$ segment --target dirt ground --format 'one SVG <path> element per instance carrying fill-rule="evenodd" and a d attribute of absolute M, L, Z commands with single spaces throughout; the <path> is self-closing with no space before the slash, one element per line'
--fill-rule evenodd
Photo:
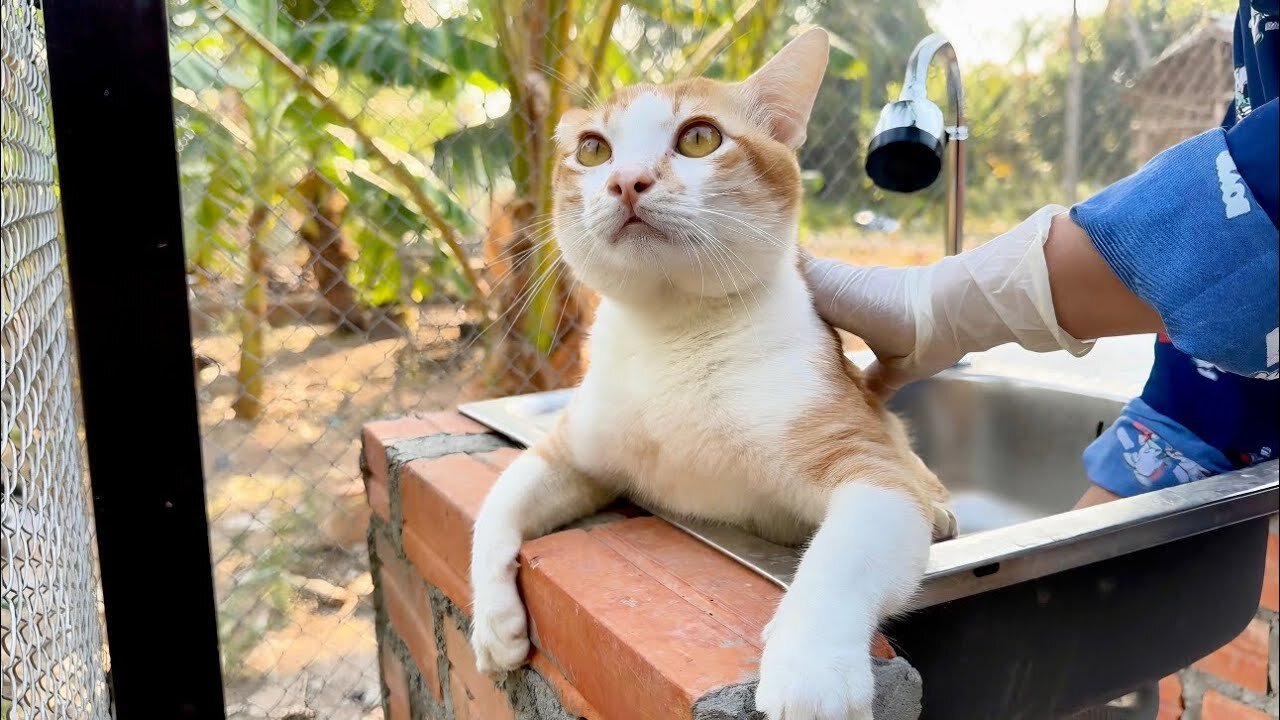
<path fill-rule="evenodd" d="M 229 717 L 243 720 L 320 718 L 370 720 L 382 717 L 369 575 L 364 535 L 367 518 L 358 466 L 360 427 L 370 419 L 452 406 L 480 363 L 481 344 L 460 339 L 461 313 L 452 307 L 422 307 L 407 331 L 382 339 L 335 334 L 328 326 L 290 325 L 268 331 L 263 417 L 252 423 L 236 419 L 230 406 L 237 391 L 238 333 L 232 328 L 197 335 L 195 352 L 213 362 L 198 373 L 212 546 L 219 603 Z M 860 264 L 922 264 L 940 256 L 941 242 L 911 241 L 898 236 L 871 235 L 851 243 L 847 234 L 809 238 L 805 244 L 815 254 L 841 257 Z"/>
<path fill-rule="evenodd" d="M 480 349 L 458 339 L 460 315 L 451 308 L 429 308 L 420 313 L 418 328 L 398 337 L 370 339 L 303 325 L 272 328 L 265 337 L 268 357 L 262 416 L 252 423 L 236 419 L 230 406 L 237 392 L 238 336 L 232 333 L 208 333 L 196 337 L 195 352 L 213 362 L 200 371 L 198 381 L 211 534 L 229 712 L 232 718 L 380 718 L 381 713 L 371 592 L 364 538 L 367 517 L 358 465 L 361 424 L 372 419 L 451 405 L 461 384 L 473 373 Z"/>

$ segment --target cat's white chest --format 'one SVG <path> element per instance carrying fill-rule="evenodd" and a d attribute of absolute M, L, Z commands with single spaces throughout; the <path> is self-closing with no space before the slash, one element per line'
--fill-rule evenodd
<path fill-rule="evenodd" d="M 804 294 L 760 306 L 753 314 L 687 332 L 651 333 L 626 323 L 626 315 L 602 308 L 592 340 L 592 367 L 577 394 L 570 416 L 569 440 L 573 455 L 587 473 L 622 484 L 628 493 L 675 512 L 747 524 L 759 519 L 762 509 L 776 508 L 782 494 L 795 485 L 786 476 L 790 471 L 783 448 L 791 425 L 821 391 L 812 358 L 822 350 L 825 329 L 813 317 Z"/>

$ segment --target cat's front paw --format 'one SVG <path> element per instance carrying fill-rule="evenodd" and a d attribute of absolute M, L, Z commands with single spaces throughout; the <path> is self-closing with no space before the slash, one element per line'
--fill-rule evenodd
<path fill-rule="evenodd" d="M 875 688 L 871 662 L 867 647 L 859 643 L 842 642 L 804 618 L 792 623 L 780 612 L 766 628 L 766 643 L 760 667 L 760 680 L 755 697 L 756 707 L 770 720 L 871 720 Z"/>
<path fill-rule="evenodd" d="M 478 594 L 473 608 L 471 643 L 479 670 L 490 675 L 499 675 L 522 665 L 529 653 L 530 643 L 528 638 L 526 613 L 515 586 L 511 585 L 485 594 L 484 599 Z"/>

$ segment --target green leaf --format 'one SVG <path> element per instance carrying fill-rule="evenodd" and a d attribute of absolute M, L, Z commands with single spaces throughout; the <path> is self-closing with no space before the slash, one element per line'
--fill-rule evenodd
<path fill-rule="evenodd" d="M 358 254 L 350 271 L 351 281 L 361 295 L 364 302 L 375 307 L 389 305 L 399 299 L 401 279 L 401 262 L 395 245 L 388 243 L 366 223 L 356 236 Z"/>
<path fill-rule="evenodd" d="M 434 257 L 427 265 L 432 276 L 448 286 L 449 292 L 454 296 L 463 301 L 470 300 L 473 295 L 473 289 L 466 280 L 455 263 L 451 262 L 448 258 L 441 254 Z"/>
<path fill-rule="evenodd" d="M 411 299 L 416 303 L 421 303 L 430 298 L 435 293 L 435 288 L 429 275 L 421 274 L 414 279 L 411 291 Z"/>
<path fill-rule="evenodd" d="M 445 221 L 461 234 L 467 234 L 475 231 L 474 223 L 470 214 L 467 209 L 459 204 L 448 192 L 429 183 L 424 183 L 423 189 L 428 198 L 433 202 Z"/>
<path fill-rule="evenodd" d="M 450 186 L 478 186 L 493 187 L 498 177 L 508 172 L 515 155 L 515 151 L 510 123 L 511 118 L 510 114 L 484 124 L 462 129 L 441 138 L 433 145 L 432 171 Z"/>
<path fill-rule="evenodd" d="M 417 23 L 408 23 L 398 20 L 375 20 L 365 23 L 321 22 L 308 24 L 291 37 L 284 51 L 301 64 L 329 64 L 342 71 L 363 74 L 376 84 L 419 87 L 452 92 L 458 79 L 477 72 L 496 84 L 502 83 L 505 78 L 498 49 L 488 40 L 474 36 L 474 19 L 466 16 L 447 20 L 438 26 L 429 28 Z"/>
<path fill-rule="evenodd" d="M 832 60 L 827 73 L 848 80 L 860 80 L 868 74 L 869 68 L 866 62 L 859 58 L 832 53 Z"/>
<path fill-rule="evenodd" d="M 307 149 L 314 156 L 335 156 L 350 159 L 355 159 L 355 150 L 339 135 L 331 132 L 330 126 L 343 126 L 343 119 L 327 107 L 321 106 L 310 97 L 305 95 L 297 95 L 285 108 L 280 119 L 298 139 L 298 144 Z"/>
<path fill-rule="evenodd" d="M 385 181 L 368 171 L 351 169 L 347 174 L 347 182 L 343 190 L 350 200 L 354 211 L 377 230 L 378 234 L 385 242 L 399 244 L 404 236 L 426 232 L 426 225 L 408 203 L 389 190 Z"/>
<path fill-rule="evenodd" d="M 624 86 L 637 82 L 641 77 L 640 71 L 633 64 L 631 54 L 616 41 L 610 40 L 607 46 L 601 75 L 601 86 L 606 86 L 612 83 Z"/>
<path fill-rule="evenodd" d="M 366 0 L 282 0 L 281 5 L 285 13 L 300 23 L 316 22 L 326 20 L 351 21 L 367 21 L 374 19 L 395 20 L 403 16 L 403 5 L 399 2 L 393 1 L 370 2 Z"/>
<path fill-rule="evenodd" d="M 180 86 L 190 89 L 196 92 L 211 88 L 221 88 L 224 83 L 219 71 L 220 69 L 212 60 L 193 49 L 188 50 L 184 55 L 176 48 L 172 51 L 178 56 L 172 64 L 172 73 L 174 81 Z"/>
<path fill-rule="evenodd" d="M 718 2 L 714 0 L 707 2 L 672 2 L 672 0 L 634 0 L 628 2 L 627 6 L 654 21 L 679 27 L 684 26 L 702 27 L 721 23 L 732 18 L 734 4 L 730 2 Z"/>

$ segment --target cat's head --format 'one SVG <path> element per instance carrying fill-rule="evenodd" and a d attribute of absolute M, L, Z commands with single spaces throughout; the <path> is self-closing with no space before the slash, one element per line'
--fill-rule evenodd
<path fill-rule="evenodd" d="M 564 257 L 578 278 L 603 295 L 631 301 L 681 296 L 715 297 L 743 291 L 776 275 L 780 264 L 792 260 L 802 190 L 795 151 L 805 140 L 807 121 L 828 61 L 828 38 L 824 30 L 812 29 L 792 41 L 751 77 L 735 84 L 699 78 L 666 86 L 639 85 L 623 89 L 596 109 L 567 111 L 556 131 L 556 165 L 554 177 L 554 228 Z"/>

